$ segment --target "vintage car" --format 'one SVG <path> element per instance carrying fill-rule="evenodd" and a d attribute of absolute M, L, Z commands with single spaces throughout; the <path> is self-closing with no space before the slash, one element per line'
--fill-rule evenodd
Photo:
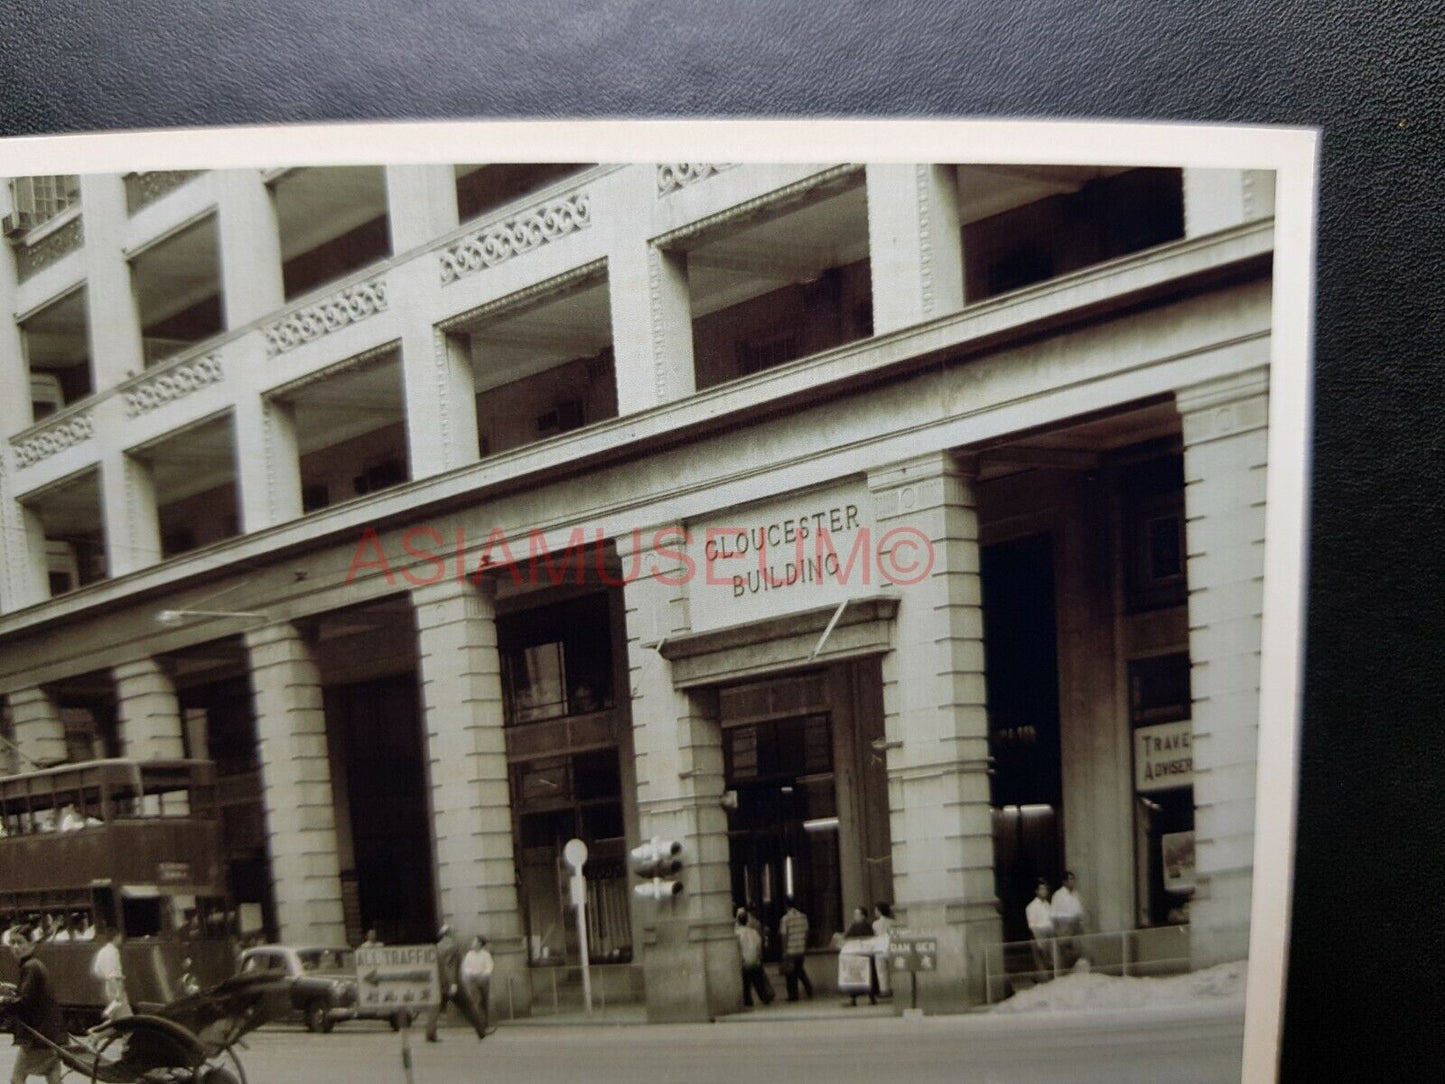
<path fill-rule="evenodd" d="M 240 975 L 263 975 L 285 979 L 289 985 L 291 1009 L 300 1015 L 307 1029 L 312 1032 L 328 1033 L 337 1021 L 356 1018 L 356 975 L 354 950 L 343 946 L 304 946 L 262 945 L 245 950 L 241 955 L 239 970 Z"/>

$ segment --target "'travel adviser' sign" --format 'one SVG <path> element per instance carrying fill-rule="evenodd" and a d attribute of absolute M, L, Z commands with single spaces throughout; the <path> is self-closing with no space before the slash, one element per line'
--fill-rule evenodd
<path fill-rule="evenodd" d="M 357 1006 L 359 1010 L 385 1010 L 408 1009 L 415 1011 L 439 1003 L 440 997 L 436 946 L 427 944 L 357 948 L 356 953 L 357 979 Z"/>
<path fill-rule="evenodd" d="M 1135 751 L 1135 792 L 1142 793 L 1193 785 L 1192 746 L 1192 722 L 1186 720 L 1138 728 L 1134 733 Z"/>

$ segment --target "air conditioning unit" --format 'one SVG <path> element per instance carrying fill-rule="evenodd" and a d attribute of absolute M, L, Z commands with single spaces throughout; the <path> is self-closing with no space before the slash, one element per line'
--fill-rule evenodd
<path fill-rule="evenodd" d="M 22 211 L 15 211 L 4 215 L 0 222 L 0 228 L 8 239 L 17 239 L 37 223 L 33 214 Z"/>
<path fill-rule="evenodd" d="M 64 397 L 61 383 L 53 373 L 37 372 L 30 375 L 30 394 L 33 412 L 33 419 L 37 422 L 61 409 L 64 405 Z"/>
<path fill-rule="evenodd" d="M 78 559 L 74 545 L 66 541 L 54 540 L 47 540 L 46 545 L 47 569 L 52 596 L 64 593 L 76 589 L 80 584 L 80 572 Z"/>
<path fill-rule="evenodd" d="M 585 424 L 585 413 L 583 403 L 577 399 L 559 401 L 554 408 L 537 416 L 535 423 L 538 436 L 543 437 L 563 433 L 580 428 Z"/>

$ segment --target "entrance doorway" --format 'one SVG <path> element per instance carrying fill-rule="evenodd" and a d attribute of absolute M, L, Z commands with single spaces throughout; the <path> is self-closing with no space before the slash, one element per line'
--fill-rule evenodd
<path fill-rule="evenodd" d="M 723 719 L 726 787 L 736 794 L 736 806 L 729 814 L 730 860 L 734 901 L 755 911 L 765 930 L 765 957 L 779 958 L 776 930 L 790 896 L 810 919 L 810 942 L 825 943 L 831 931 L 842 928 L 842 881 L 840 869 L 838 808 L 834 774 L 833 729 L 830 713 L 818 713 L 730 724 Z"/>
<path fill-rule="evenodd" d="M 1030 937 L 1024 912 L 1040 878 L 1047 880 L 1051 891 L 1059 885 L 1063 873 L 1062 782 L 1053 554 L 1050 536 L 1039 534 L 988 546 L 982 549 L 981 570 L 990 755 L 995 763 L 991 780 L 996 890 L 1002 904 L 1005 941 L 1025 940 Z"/>
<path fill-rule="evenodd" d="M 394 943 L 428 942 L 435 937 L 436 912 L 433 888 L 431 823 L 428 812 L 426 772 L 422 746 L 420 700 L 414 672 L 324 689 L 327 725 L 333 746 L 333 786 L 346 822 L 338 825 L 344 863 L 349 839 L 352 867 L 342 869 L 343 905 L 349 937 L 358 941 L 363 930 L 374 927 L 383 941 Z"/>

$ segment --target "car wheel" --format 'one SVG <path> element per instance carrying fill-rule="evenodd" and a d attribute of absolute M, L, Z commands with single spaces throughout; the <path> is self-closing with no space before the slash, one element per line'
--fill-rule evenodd
<path fill-rule="evenodd" d="M 328 1014 L 326 1002 L 320 1000 L 316 1000 L 309 1003 L 305 1010 L 305 1025 L 308 1031 L 315 1033 L 329 1033 L 332 1029 L 333 1023 Z"/>

